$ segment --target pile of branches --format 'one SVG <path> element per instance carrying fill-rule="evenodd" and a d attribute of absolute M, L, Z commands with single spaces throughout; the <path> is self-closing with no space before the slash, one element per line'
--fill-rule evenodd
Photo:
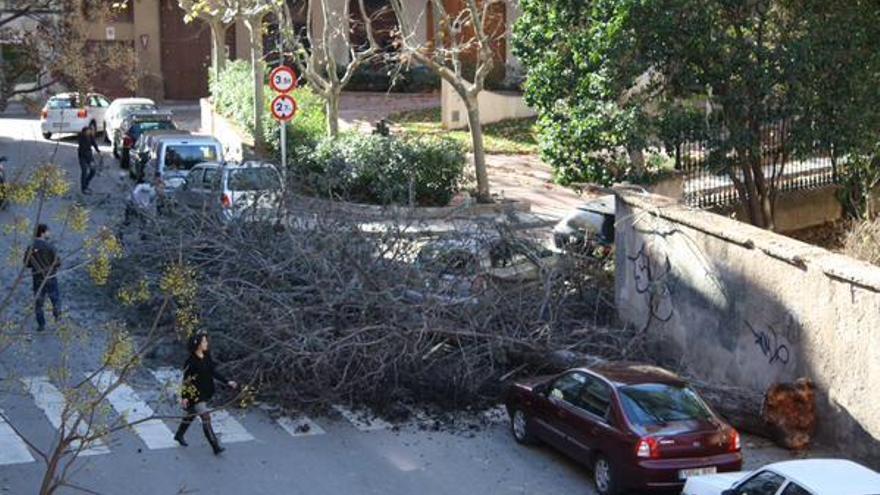
<path fill-rule="evenodd" d="M 400 402 L 428 402 L 445 407 L 475 406 L 497 400 L 504 381 L 514 376 L 545 371 L 544 358 L 557 351 L 592 354 L 614 359 L 638 357 L 637 337 L 627 330 L 614 329 L 609 277 L 596 262 L 561 258 L 533 279 L 501 282 L 488 277 L 471 280 L 467 275 L 459 276 L 475 288 L 466 298 L 449 298 L 440 294 L 462 280 L 427 268 L 415 260 L 427 239 L 414 235 L 406 218 L 369 226 L 343 215 L 324 211 L 292 213 L 283 226 L 252 224 L 229 226 L 195 215 L 150 222 L 124 237 L 126 254 L 117 267 L 125 276 L 122 284 L 144 279 L 155 282 L 167 264 L 182 262 L 195 270 L 198 282 L 198 304 L 201 326 L 211 333 L 219 359 L 240 379 L 249 379 L 263 397 L 290 407 L 326 406 L 332 403 L 363 404 L 378 408 Z M 523 237 L 509 228 L 498 229 L 494 222 L 479 228 L 469 222 L 467 231 L 452 234 L 466 241 Z"/>

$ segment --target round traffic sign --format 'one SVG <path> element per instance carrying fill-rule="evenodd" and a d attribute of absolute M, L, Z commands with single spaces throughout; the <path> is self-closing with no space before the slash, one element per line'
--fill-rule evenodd
<path fill-rule="evenodd" d="M 282 122 L 288 122 L 294 117 L 297 111 L 297 104 L 294 98 L 285 94 L 277 96 L 272 102 L 271 109 L 272 114 L 275 119 Z"/>
<path fill-rule="evenodd" d="M 297 87 L 297 77 L 296 73 L 291 67 L 281 65 L 277 67 L 270 73 L 269 80 L 270 87 L 275 91 L 279 93 L 286 94 Z"/>

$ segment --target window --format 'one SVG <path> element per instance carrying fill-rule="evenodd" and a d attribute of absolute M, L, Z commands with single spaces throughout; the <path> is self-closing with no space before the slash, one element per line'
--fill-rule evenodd
<path fill-rule="evenodd" d="M 594 377 L 589 377 L 580 391 L 576 405 L 584 410 L 606 420 L 611 402 L 611 391 L 609 387 L 599 379 Z"/>
<path fill-rule="evenodd" d="M 218 169 L 214 168 L 206 168 L 203 183 L 203 187 L 208 188 L 214 189 L 218 189 L 220 175 Z"/>
<path fill-rule="evenodd" d="M 229 189 L 235 191 L 258 191 L 263 190 L 278 189 L 280 185 L 277 174 L 273 169 L 267 168 L 250 168 L 248 169 L 232 170 L 229 177 L 228 184 Z"/>
<path fill-rule="evenodd" d="M 585 374 L 574 372 L 565 375 L 557 379 L 550 388 L 550 396 L 563 401 L 576 405 L 578 404 L 578 399 L 581 389 L 587 380 Z"/>
<path fill-rule="evenodd" d="M 783 491 L 781 495 L 812 495 L 810 492 L 791 481 Z"/>
<path fill-rule="evenodd" d="M 779 489 L 785 481 L 783 477 L 774 473 L 767 471 L 763 471 L 752 477 L 737 487 L 734 491 L 736 495 L 774 495 Z"/>
<path fill-rule="evenodd" d="M 162 130 L 177 129 L 172 121 L 145 121 L 133 125 L 129 130 L 129 134 L 133 140 L 137 140 L 144 132 L 155 130 Z"/>
<path fill-rule="evenodd" d="M 669 385 L 665 384 L 644 384 L 625 387 L 620 389 L 620 396 L 623 409 L 628 419 L 637 426 L 648 426 L 665 425 L 669 423 L 680 421 L 705 420 L 712 418 L 712 414 L 707 407 L 694 391 L 687 387 Z"/>
<path fill-rule="evenodd" d="M 165 151 L 164 162 L 164 168 L 167 170 L 176 170 L 181 171 L 190 169 L 198 163 L 216 161 L 217 157 L 217 151 L 215 147 L 210 145 L 168 145 Z"/>
<path fill-rule="evenodd" d="M 78 108 L 78 97 L 54 97 L 49 100 L 47 104 L 48 108 L 53 109 L 63 109 Z"/>

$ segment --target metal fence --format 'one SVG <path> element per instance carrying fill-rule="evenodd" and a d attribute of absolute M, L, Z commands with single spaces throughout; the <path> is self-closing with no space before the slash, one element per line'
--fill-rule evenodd
<path fill-rule="evenodd" d="M 836 183 L 836 175 L 828 154 L 818 150 L 805 156 L 793 157 L 790 153 L 783 164 L 784 148 L 788 144 L 785 138 L 786 126 L 784 122 L 763 126 L 761 139 L 762 167 L 765 177 L 769 180 L 776 176 L 778 191 L 801 190 L 821 187 Z M 706 141 L 685 141 L 678 146 L 675 152 L 675 168 L 685 173 L 684 194 L 684 201 L 691 206 L 704 207 L 733 204 L 739 200 L 739 194 L 727 170 L 714 170 L 709 161 L 710 144 Z M 734 172 L 739 180 L 743 178 L 742 170 L 735 166 Z"/>

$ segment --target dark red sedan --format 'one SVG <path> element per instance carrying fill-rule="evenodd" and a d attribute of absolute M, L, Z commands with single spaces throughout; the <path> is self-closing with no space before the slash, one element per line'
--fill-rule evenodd
<path fill-rule="evenodd" d="M 682 378 L 661 368 L 631 363 L 610 363 L 594 367 L 573 369 L 552 377 L 541 377 L 512 384 L 508 390 L 506 400 L 513 435 L 517 442 L 527 444 L 545 442 L 593 469 L 595 486 L 601 495 L 613 495 L 631 490 L 646 491 L 680 490 L 688 477 L 719 472 L 739 471 L 742 465 L 741 442 L 738 432 L 722 420 Z"/>

